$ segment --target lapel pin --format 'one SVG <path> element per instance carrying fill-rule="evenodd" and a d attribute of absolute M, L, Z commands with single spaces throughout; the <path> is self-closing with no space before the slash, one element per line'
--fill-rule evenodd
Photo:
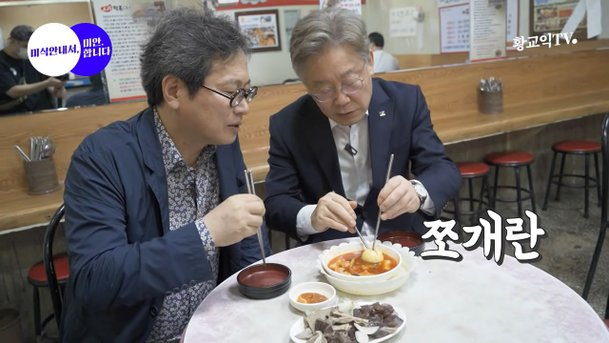
<path fill-rule="evenodd" d="M 383 110 L 378 113 L 380 117 L 384 117 L 386 114 L 384 110 Z"/>

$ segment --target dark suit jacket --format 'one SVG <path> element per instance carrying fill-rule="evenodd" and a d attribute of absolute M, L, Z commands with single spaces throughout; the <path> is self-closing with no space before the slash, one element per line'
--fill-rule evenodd
<path fill-rule="evenodd" d="M 369 108 L 369 148 L 373 180 L 369 194 L 358 216 L 358 227 L 364 220 L 374 227 L 378 214 L 377 197 L 384 185 L 390 153 L 395 155 L 391 175 L 403 175 L 409 179 L 409 167 L 416 178 L 423 183 L 434 203 L 438 216 L 448 200 L 456 194 L 461 182 L 460 174 L 454 163 L 445 154 L 443 144 L 433 130 L 429 110 L 419 87 L 411 85 L 374 78 L 372 98 Z M 319 199 L 331 190 L 345 197 L 340 172 L 337 153 L 329 122 L 309 95 L 305 95 L 270 118 L 270 131 L 269 172 L 266 179 L 266 222 L 269 228 L 283 231 L 296 238 L 296 217 L 300 209 L 307 204 L 316 204 Z M 423 234 L 427 229 L 423 224 L 424 217 L 420 211 L 414 214 L 405 214 L 395 219 L 382 222 L 380 232 L 399 229 L 416 231 Z M 323 233 L 311 235 L 305 243 L 350 236 L 349 234 L 330 229 Z"/>
<path fill-rule="evenodd" d="M 64 197 L 66 208 L 65 232 L 68 242 L 71 275 L 66 288 L 66 297 L 62 323 L 62 337 L 64 342 L 136 342 L 145 340 L 167 293 L 179 290 L 211 277 L 211 268 L 194 222 L 173 231 L 169 231 L 169 214 L 166 177 L 161 148 L 155 129 L 152 110 L 148 109 L 125 122 L 114 123 L 87 137 L 73 155 L 66 179 Z M 234 194 L 245 192 L 244 165 L 238 141 L 232 144 L 217 147 L 216 157 L 222 200 Z M 256 236 L 251 236 L 239 243 L 221 249 L 221 279 L 260 258 Z"/>

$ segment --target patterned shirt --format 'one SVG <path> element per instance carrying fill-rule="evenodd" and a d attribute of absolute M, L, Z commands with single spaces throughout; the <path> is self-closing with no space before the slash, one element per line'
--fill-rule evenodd
<path fill-rule="evenodd" d="M 198 230 L 209 261 L 212 267 L 212 273 L 207 280 L 184 289 L 174 289 L 165 296 L 161 310 L 156 318 L 147 342 L 163 342 L 179 338 L 193 313 L 201 302 L 211 291 L 216 286 L 219 266 L 219 254 L 203 221 L 202 217 L 219 204 L 219 182 L 215 160 L 215 146 L 206 146 L 201 152 L 197 159 L 195 167 L 188 166 L 183 159 L 157 113 L 155 108 L 154 117 L 157 134 L 160 141 L 167 180 L 170 230 L 176 230 L 187 224 L 194 222 Z"/>

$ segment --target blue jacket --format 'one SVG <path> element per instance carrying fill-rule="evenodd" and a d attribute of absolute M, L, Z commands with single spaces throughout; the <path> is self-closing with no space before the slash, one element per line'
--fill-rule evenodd
<path fill-rule="evenodd" d="M 211 268 L 194 222 L 173 231 L 169 231 L 169 215 L 166 177 L 161 148 L 154 126 L 153 111 L 149 108 L 127 121 L 114 123 L 87 137 L 74 153 L 66 178 L 64 199 L 66 207 L 65 232 L 68 243 L 71 276 L 67 285 L 62 322 L 62 342 L 136 342 L 145 340 L 166 295 L 210 278 Z M 216 158 L 222 200 L 236 193 L 245 193 L 244 164 L 238 141 L 232 144 L 217 147 Z M 251 236 L 238 243 L 220 250 L 220 281 L 241 268 L 260 259 L 256 236 Z"/>
<path fill-rule="evenodd" d="M 372 184 L 365 203 L 358 210 L 358 228 L 365 221 L 374 227 L 378 214 L 377 197 L 384 185 L 390 153 L 395 154 L 391 175 L 402 175 L 408 178 L 411 172 L 425 186 L 436 208 L 435 218 L 439 214 L 448 200 L 456 195 L 461 183 L 460 174 L 455 164 L 445 155 L 444 146 L 433 130 L 430 113 L 420 88 L 416 86 L 373 78 L 373 90 L 368 119 L 369 131 L 369 153 L 372 171 Z M 270 118 L 269 172 L 266 179 L 265 190 L 266 222 L 269 228 L 285 231 L 296 239 L 296 215 L 304 205 L 313 204 L 330 191 L 345 196 L 336 149 L 329 122 L 310 95 L 305 95 Z M 427 229 L 422 222 L 427 218 L 420 211 L 413 214 L 404 214 L 394 219 L 382 222 L 379 231 L 408 230 L 424 233 Z M 334 230 L 328 230 L 322 233 L 309 236 L 305 243 L 354 236 Z"/>

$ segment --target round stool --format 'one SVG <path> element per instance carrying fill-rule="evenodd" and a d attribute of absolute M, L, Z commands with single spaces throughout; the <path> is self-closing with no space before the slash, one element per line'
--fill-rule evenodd
<path fill-rule="evenodd" d="M 41 321 L 39 287 L 48 287 L 47 277 L 43 261 L 40 261 L 31 267 L 28 272 L 28 281 L 33 287 L 34 324 L 36 337 L 41 336 L 42 330 L 47 323 L 53 318 L 53 315 L 48 316 L 44 321 Z M 61 254 L 53 257 L 53 261 L 59 284 L 64 285 L 67 281 L 69 277 L 69 267 L 68 256 L 65 254 Z M 55 319 L 59 321 L 60 317 Z"/>
<path fill-rule="evenodd" d="M 484 195 L 488 199 L 490 199 L 489 192 L 488 175 L 490 171 L 490 167 L 485 162 L 462 162 L 457 163 L 462 179 L 467 182 L 468 194 L 467 198 L 458 196 L 452 199 L 454 207 L 454 218 L 458 223 L 462 223 L 462 219 L 465 215 L 470 217 L 470 224 L 478 220 L 482 214 L 483 210 L 491 208 L 489 202 L 484 200 Z M 480 189 L 479 196 L 474 196 L 474 188 L 473 181 L 479 179 L 480 181 Z M 461 205 L 462 201 L 469 204 L 469 209 L 465 210 Z M 448 213 L 453 213 L 453 211 L 445 211 Z"/>
<path fill-rule="evenodd" d="M 542 209 L 546 211 L 551 185 L 553 183 L 557 185 L 555 200 L 559 201 L 560 190 L 561 186 L 573 188 L 584 188 L 584 217 L 588 219 L 589 188 L 596 187 L 598 204 L 600 204 L 601 193 L 599 179 L 599 172 L 598 155 L 601 151 L 601 145 L 595 141 L 577 140 L 567 140 L 556 143 L 552 146 L 553 154 L 552 163 L 545 195 L 544 202 Z M 579 155 L 585 157 L 585 169 L 584 174 L 567 174 L 564 172 L 565 160 L 567 155 Z M 584 179 L 584 185 L 579 185 L 563 183 L 563 177 L 580 179 Z M 594 156 L 596 178 L 591 178 L 589 170 L 589 160 L 591 155 Z M 557 154 L 561 154 L 561 164 L 559 174 L 554 174 L 556 160 Z M 553 180 L 558 177 L 558 180 Z"/>
<path fill-rule="evenodd" d="M 484 161 L 495 169 L 494 184 L 492 188 L 492 195 L 490 203 L 491 208 L 495 208 L 496 202 L 516 202 L 518 207 L 518 214 L 523 218 L 522 203 L 525 200 L 530 200 L 533 213 L 536 209 L 534 195 L 534 189 L 530 165 L 534 161 L 534 157 L 531 153 L 524 151 L 510 151 L 508 152 L 501 152 L 488 154 L 484 157 Z M 516 185 L 498 185 L 499 175 L 500 168 L 512 168 L 514 171 Z M 511 189 L 516 191 L 516 200 L 497 198 L 497 192 L 500 189 Z M 520 179 L 520 167 L 526 167 L 529 186 L 528 188 L 522 187 Z M 523 196 L 522 192 L 527 193 Z"/>

